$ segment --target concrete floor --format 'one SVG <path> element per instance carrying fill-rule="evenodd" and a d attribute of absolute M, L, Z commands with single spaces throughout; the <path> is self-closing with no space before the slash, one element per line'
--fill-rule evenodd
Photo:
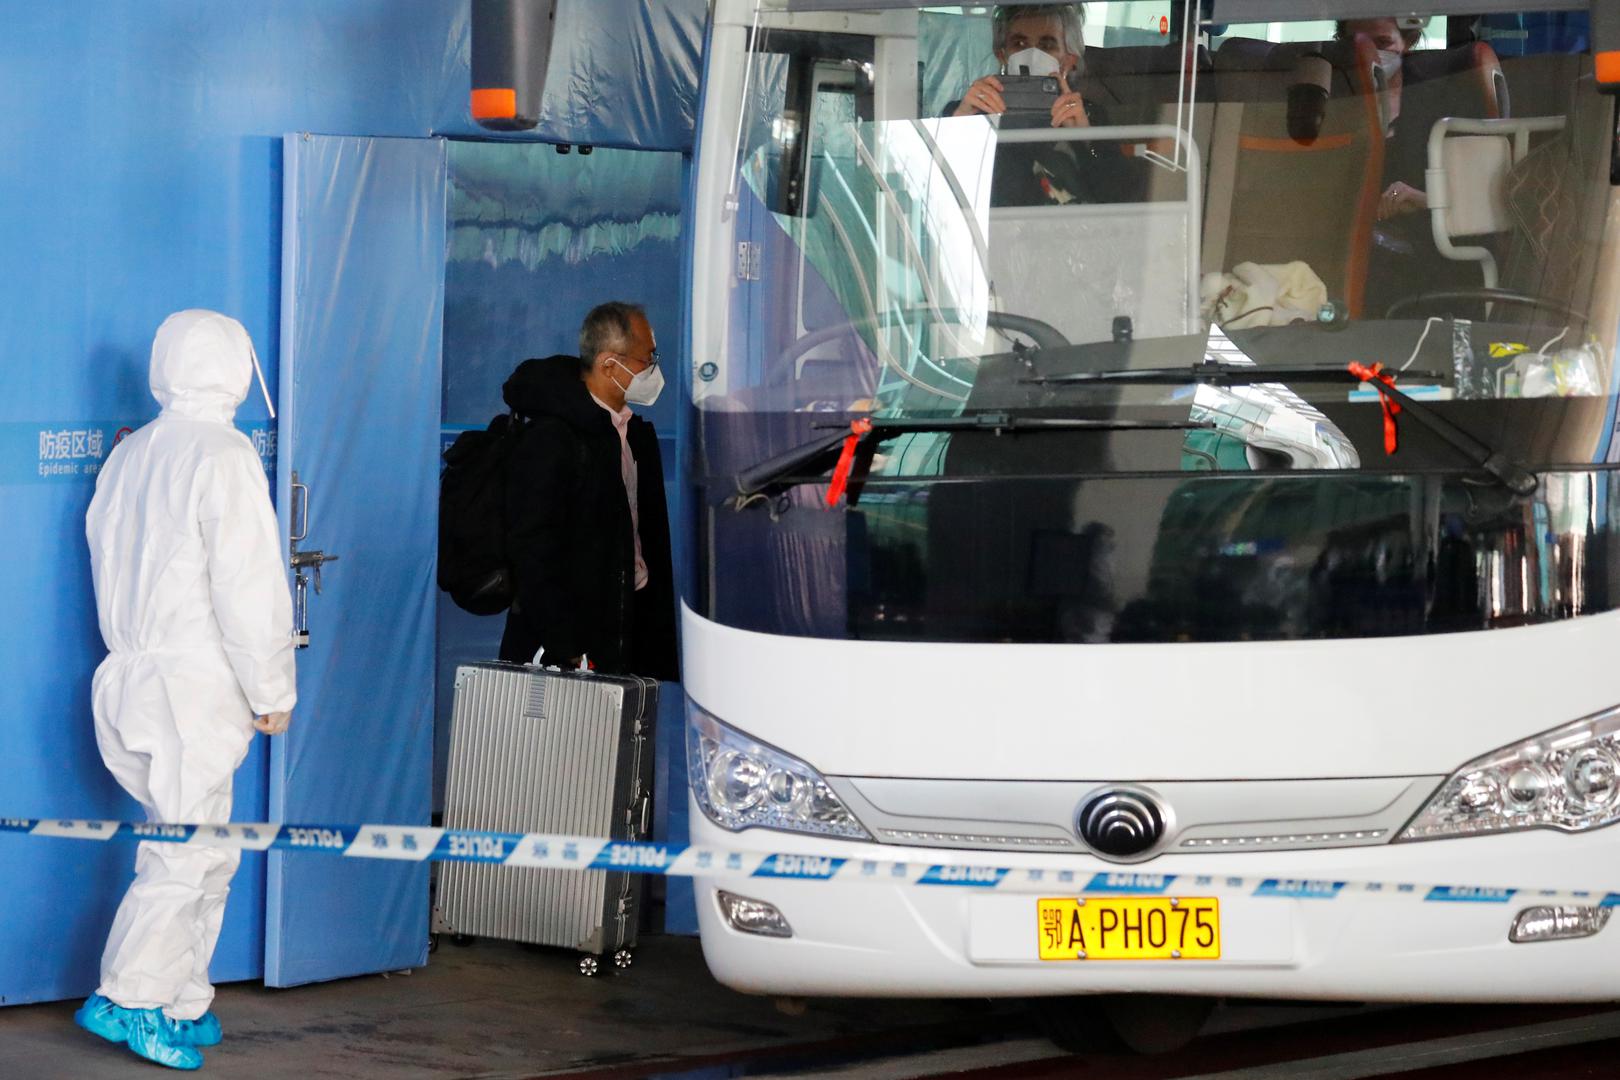
<path fill-rule="evenodd" d="M 1029 1015 L 1018 1003 L 816 1000 L 799 1015 L 783 1013 L 774 1001 L 734 994 L 712 981 L 693 938 L 647 938 L 630 972 L 586 980 L 575 972 L 573 954 L 484 941 L 462 949 L 446 943 L 424 970 L 278 991 L 251 984 L 223 987 L 215 1006 L 227 1031 L 224 1045 L 207 1051 L 206 1075 L 260 1080 L 512 1080 L 563 1076 L 593 1080 L 717 1080 L 788 1075 L 883 1080 L 944 1076 L 1015 1080 L 1358 1080 L 1365 1077 L 1464 1078 L 1511 1076 L 1518 1080 L 1592 1080 L 1620 1075 L 1620 1012 L 1608 1007 L 1495 1006 L 1339 1007 L 1233 1002 L 1215 1010 L 1197 1041 L 1178 1051 L 1144 1058 L 1108 1048 L 1069 1058 L 1036 1033 Z M 82 1032 L 70 1021 L 76 1002 L 0 1010 L 0 1080 L 136 1080 L 164 1075 L 127 1052 Z"/>
<path fill-rule="evenodd" d="M 800 1016 L 784 1015 L 773 1001 L 731 993 L 712 982 L 693 938 L 645 939 L 630 972 L 587 980 L 575 973 L 573 955 L 481 940 L 466 949 L 444 944 L 427 967 L 408 974 L 355 979 L 288 990 L 269 990 L 255 984 L 221 987 L 215 1008 L 225 1028 L 225 1043 L 207 1051 L 205 1074 L 213 1077 L 402 1080 L 460 1078 L 505 1080 L 588 1071 L 594 1076 L 737 1075 L 729 1062 L 740 1056 L 790 1069 L 977 1041 L 1023 1024 L 1022 1014 L 982 1003 L 817 1001 Z M 0 1010 L 0 1080 L 105 1080 L 162 1075 L 120 1047 L 100 1041 L 72 1025 L 73 1002 Z"/>

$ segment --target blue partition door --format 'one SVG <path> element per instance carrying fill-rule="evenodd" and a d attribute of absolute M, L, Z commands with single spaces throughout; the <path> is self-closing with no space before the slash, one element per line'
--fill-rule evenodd
<path fill-rule="evenodd" d="M 299 654 L 299 704 L 290 734 L 273 747 L 269 806 L 275 820 L 300 823 L 427 823 L 430 815 L 434 685 L 435 578 L 447 157 L 441 140 L 330 137 L 301 134 L 286 137 L 283 224 L 281 415 L 278 476 L 283 527 L 290 537 L 295 515 L 307 536 L 298 549 L 338 555 L 322 572 L 322 593 L 308 592 L 310 646 Z M 427 961 L 428 875 L 426 866 L 276 853 L 269 856 L 264 981 L 279 987 L 420 965 Z M 294 471 L 308 490 L 306 528 L 303 493 L 290 490 Z"/>

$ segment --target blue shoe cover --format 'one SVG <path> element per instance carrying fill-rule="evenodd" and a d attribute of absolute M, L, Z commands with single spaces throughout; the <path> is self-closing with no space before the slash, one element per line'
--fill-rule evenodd
<path fill-rule="evenodd" d="M 220 1044 L 222 1040 L 222 1027 L 216 1015 L 211 1011 L 196 1020 L 169 1020 L 176 1034 L 176 1041 L 182 1044 L 197 1047 L 212 1047 Z"/>
<path fill-rule="evenodd" d="M 192 1071 L 202 1068 L 204 1060 L 200 1051 L 182 1042 L 171 1021 L 163 1015 L 161 1009 L 129 1010 L 126 1044 L 135 1054 L 157 1064 L 174 1069 Z"/>
<path fill-rule="evenodd" d="M 84 1029 L 110 1042 L 125 1043 L 128 1036 L 128 1021 L 131 1011 L 115 1004 L 101 994 L 92 994 L 74 1014 L 75 1022 Z"/>

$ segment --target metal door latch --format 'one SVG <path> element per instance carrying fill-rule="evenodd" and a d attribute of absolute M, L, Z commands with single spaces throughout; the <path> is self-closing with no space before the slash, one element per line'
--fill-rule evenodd
<path fill-rule="evenodd" d="M 322 569 L 325 563 L 338 561 L 339 556 L 321 551 L 298 551 L 298 545 L 307 539 L 309 528 L 309 487 L 301 482 L 298 472 L 294 470 L 290 485 L 293 498 L 293 509 L 289 545 L 290 565 L 294 572 L 294 647 L 300 649 L 308 648 L 310 643 L 308 620 L 308 589 L 312 580 L 316 595 L 322 594 Z"/>
<path fill-rule="evenodd" d="M 322 568 L 325 563 L 338 561 L 339 556 L 317 551 L 307 552 L 294 552 L 291 557 L 291 565 L 295 571 L 294 622 L 294 647 L 300 649 L 308 648 L 310 643 L 308 624 L 308 590 L 312 581 L 316 595 L 322 593 Z"/>
<path fill-rule="evenodd" d="M 296 552 L 291 557 L 291 565 L 302 578 L 302 571 L 307 568 L 313 570 L 313 584 L 316 595 L 322 595 L 322 567 L 325 563 L 338 561 L 340 556 L 317 551 L 311 552 Z"/>

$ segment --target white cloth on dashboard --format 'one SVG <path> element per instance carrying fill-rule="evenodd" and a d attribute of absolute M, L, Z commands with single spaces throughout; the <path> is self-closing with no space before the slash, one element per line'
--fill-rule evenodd
<path fill-rule="evenodd" d="M 1302 260 L 1283 264 L 1239 263 L 1229 274 L 1213 273 L 1205 275 L 1201 288 L 1201 310 L 1205 319 L 1230 329 L 1285 325 L 1299 321 L 1315 321 L 1328 299 L 1327 289 L 1319 276 Z"/>

